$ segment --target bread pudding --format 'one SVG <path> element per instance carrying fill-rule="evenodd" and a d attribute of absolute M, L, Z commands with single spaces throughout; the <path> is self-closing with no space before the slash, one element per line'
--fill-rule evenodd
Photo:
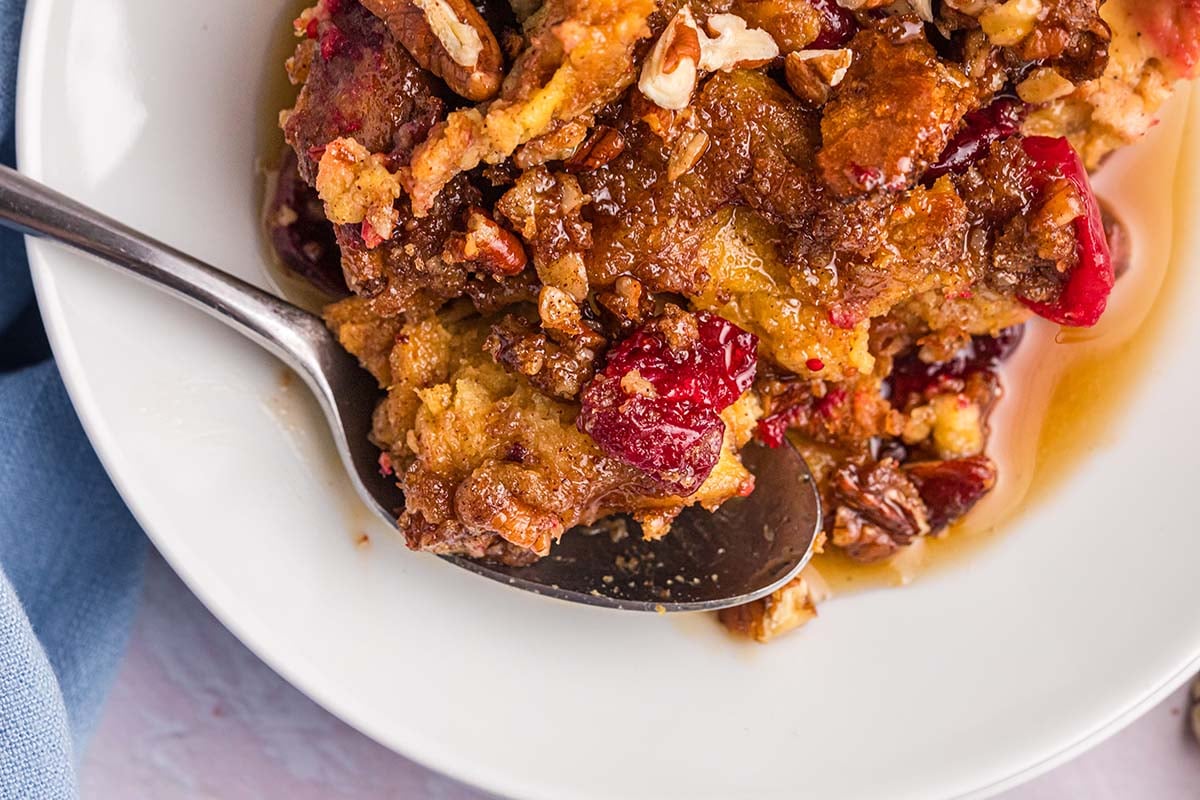
<path fill-rule="evenodd" d="M 1174 82 L 1191 76 L 1200 60 L 1200 6 L 1192 0 L 681 0 L 321 0 L 294 20 L 298 45 L 286 68 L 300 95 L 280 117 L 289 149 L 268 219 L 281 261 L 332 296 L 325 320 L 386 392 L 373 420 L 381 467 L 405 492 L 398 526 L 412 549 L 523 564 L 545 557 L 570 529 L 622 513 L 635 519 L 648 539 L 669 535 L 673 519 L 688 505 L 712 509 L 755 488 L 738 454 L 749 442 L 800 447 L 818 481 L 826 511 L 820 546 L 865 563 L 892 559 L 923 537 L 941 537 L 995 485 L 998 469 L 988 455 L 989 417 L 1002 395 L 999 370 L 1034 314 L 1066 327 L 1099 322 L 1121 266 L 1109 241 L 1115 230 L 1092 193 L 1087 172 L 1151 127 Z M 811 566 L 792 585 L 721 617 L 733 629 L 763 641 L 807 622 L 825 591 Z"/>

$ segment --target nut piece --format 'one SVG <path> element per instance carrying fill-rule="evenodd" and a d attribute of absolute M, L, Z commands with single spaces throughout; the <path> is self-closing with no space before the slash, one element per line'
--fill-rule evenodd
<path fill-rule="evenodd" d="M 469 100 L 479 102 L 492 98 L 499 90 L 502 78 L 503 56 L 499 43 L 478 10 L 467 0 L 362 0 L 364 6 L 387 24 L 389 29 L 421 67 L 441 77 L 453 91 Z"/>
<path fill-rule="evenodd" d="M 1072 94 L 1076 88 L 1075 84 L 1050 67 L 1043 67 L 1033 71 L 1030 75 L 1017 86 L 1018 96 L 1026 103 L 1038 105 L 1062 98 Z"/>
<path fill-rule="evenodd" d="M 482 40 L 478 31 L 469 24 L 460 20 L 445 0 L 413 0 L 413 4 L 422 10 L 432 31 L 449 55 L 452 61 L 462 67 L 473 70 L 478 64 L 483 48 Z"/>
<path fill-rule="evenodd" d="M 510 231 L 503 228 L 482 209 L 473 206 L 468 213 L 466 233 L 452 237 L 443 256 L 449 261 L 457 263 L 470 262 L 478 264 L 496 277 L 516 275 L 523 271 L 528 262 L 528 257 L 519 239 Z"/>
<path fill-rule="evenodd" d="M 719 612 L 719 618 L 727 628 L 750 637 L 761 643 L 766 643 L 777 637 L 802 626 L 817 616 L 817 605 L 832 597 L 832 591 L 823 577 L 813 565 L 808 564 L 796 579 L 767 597 L 749 604 Z"/>
<path fill-rule="evenodd" d="M 979 17 L 980 26 L 993 44 L 1001 47 L 1016 45 L 1032 32 L 1043 10 L 1042 0 L 1008 0 L 1000 4 L 986 9 Z"/>
<path fill-rule="evenodd" d="M 785 76 L 789 86 L 797 97 L 816 107 L 822 106 L 828 101 L 831 89 L 841 83 L 853 61 L 853 52 L 847 48 L 833 50 L 808 50 L 789 53 L 785 60 Z"/>
<path fill-rule="evenodd" d="M 680 110 L 687 107 L 696 85 L 698 73 L 697 68 L 701 58 L 700 35 L 689 6 L 684 5 L 672 19 L 652 49 L 643 67 L 638 84 L 640 92 L 663 109 Z"/>
<path fill-rule="evenodd" d="M 387 170 L 384 154 L 371 154 L 367 148 L 352 138 L 338 138 L 327 145 L 318 166 L 316 188 L 325 205 L 326 217 L 334 224 L 363 224 L 363 231 L 368 247 L 373 247 L 391 237 L 399 215 L 393 204 L 402 192 L 399 178 Z"/>
<path fill-rule="evenodd" d="M 539 314 L 543 327 L 550 331 L 555 331 L 574 336 L 584 333 L 581 311 L 575 300 L 565 292 L 553 286 L 544 286 L 539 295 Z"/>
<path fill-rule="evenodd" d="M 662 109 L 681 110 L 688 106 L 700 72 L 726 71 L 741 67 L 750 68 L 763 65 L 779 55 L 779 47 L 769 33 L 761 29 L 750 29 L 744 19 L 734 14 L 715 14 L 708 19 L 709 36 L 698 28 L 689 6 L 685 5 L 677 13 L 656 43 L 644 65 L 638 87 L 643 94 Z"/>
<path fill-rule="evenodd" d="M 908 4 L 917 15 L 926 23 L 933 23 L 934 17 L 932 6 L 932 0 L 908 0 Z"/>
<path fill-rule="evenodd" d="M 672 152 L 669 158 L 667 168 L 667 175 L 668 181 L 673 182 L 691 170 L 708 149 L 710 140 L 708 134 L 703 131 L 699 131 L 681 140 Z"/>
<path fill-rule="evenodd" d="M 763 65 L 779 55 L 779 47 L 767 31 L 760 29 L 750 29 L 744 19 L 734 14 L 715 14 L 708 19 L 707 26 L 714 39 L 701 35 L 700 39 L 701 49 L 700 69 L 707 72 L 731 70 L 737 68 L 751 68 Z"/>
<path fill-rule="evenodd" d="M 522 171 L 553 161 L 572 158 L 585 145 L 589 135 L 589 123 L 579 120 L 571 120 L 562 123 L 545 134 L 529 141 L 514 153 L 512 161 Z"/>
<path fill-rule="evenodd" d="M 608 126 L 598 125 L 590 136 L 564 164 L 564 169 L 571 173 L 586 173 L 600 168 L 621 154 L 626 146 L 626 141 L 620 132 Z"/>

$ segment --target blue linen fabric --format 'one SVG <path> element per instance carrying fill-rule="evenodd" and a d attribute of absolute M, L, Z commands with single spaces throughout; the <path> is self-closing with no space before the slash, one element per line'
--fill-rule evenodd
<path fill-rule="evenodd" d="M 76 764 L 124 648 L 141 587 L 145 539 L 103 471 L 82 430 L 50 355 L 36 309 L 22 238 L 0 230 L 0 798 L 44 800 L 77 797 Z M 25 0 L 0 0 L 0 162 L 13 165 L 16 61 Z"/>

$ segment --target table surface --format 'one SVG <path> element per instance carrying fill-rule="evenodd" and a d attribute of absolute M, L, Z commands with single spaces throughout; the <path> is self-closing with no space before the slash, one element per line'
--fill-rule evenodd
<path fill-rule="evenodd" d="M 296 800 L 330 800 L 374 798 L 419 798 L 423 800 L 483 800 L 489 796 L 429 771 L 365 738 L 321 709 L 260 662 L 209 614 L 157 555 L 149 563 L 144 598 L 129 651 L 83 765 L 81 796 L 103 800 L 132 798 L 249 800 L 280 797 Z M 1121 733 L 1071 763 L 1004 795 L 1002 800 L 1058 800 L 1062 798 L 1192 800 L 1200 795 L 1200 747 L 1188 732 L 1186 690 L 1182 690 Z"/>

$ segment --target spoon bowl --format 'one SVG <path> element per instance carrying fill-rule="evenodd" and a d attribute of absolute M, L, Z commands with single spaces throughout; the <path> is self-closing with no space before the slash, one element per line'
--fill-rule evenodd
<path fill-rule="evenodd" d="M 448 556 L 453 564 L 521 589 L 573 602 L 630 610 L 661 611 L 714 610 L 749 602 L 770 593 L 793 578 L 810 558 L 821 520 L 819 496 L 804 459 L 789 445 L 772 450 L 754 446 L 744 451 L 747 464 L 757 478 L 757 490 L 747 498 L 732 499 L 714 514 L 695 507 L 682 513 L 668 537 L 650 543 L 620 523 L 570 531 L 547 558 L 524 568 Z M 291 367 L 317 397 L 346 471 L 362 500 L 392 527 L 405 500 L 395 481 L 380 474 L 377 449 L 369 440 L 372 416 L 382 394 L 373 377 L 343 348 L 319 317 L 104 216 L 7 167 L 0 167 L 0 225 L 65 244 L 126 272 L 206 312 L 264 347 Z"/>

